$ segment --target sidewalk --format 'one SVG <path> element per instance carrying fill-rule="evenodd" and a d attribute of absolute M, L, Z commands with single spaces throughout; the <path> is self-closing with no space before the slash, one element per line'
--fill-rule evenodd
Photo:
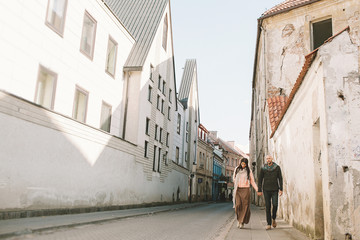
<path fill-rule="evenodd" d="M 237 228 L 237 220 L 234 219 L 226 236 L 225 240 L 230 240 L 234 239 L 239 240 L 311 240 L 306 235 L 299 231 L 294 228 L 283 220 L 281 219 L 277 219 L 278 224 L 276 228 L 271 228 L 271 230 L 265 230 L 266 223 L 265 210 L 264 208 L 251 205 L 251 216 L 249 224 L 245 224 L 244 228 L 242 229 Z"/>
<path fill-rule="evenodd" d="M 150 215 L 156 213 L 170 211 L 199 206 L 199 205 L 208 204 L 208 202 L 201 202 L 197 203 L 187 203 L 172 205 L 167 205 L 155 207 L 137 208 L 124 210 L 108 211 L 95 212 L 89 213 L 77 214 L 61 215 L 41 217 L 22 218 L 6 220 L 0 220 L 0 239 L 36 232 L 59 228 L 70 227 L 89 224 L 97 223 L 114 220 L 130 217 L 146 215 Z"/>

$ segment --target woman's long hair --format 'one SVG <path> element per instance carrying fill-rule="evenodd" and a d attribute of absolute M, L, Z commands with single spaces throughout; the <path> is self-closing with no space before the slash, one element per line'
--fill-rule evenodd
<path fill-rule="evenodd" d="M 236 172 L 235 175 L 235 177 L 237 173 L 242 169 L 243 169 L 241 164 L 243 161 L 246 165 L 244 169 L 246 169 L 247 173 L 247 176 L 249 180 L 250 178 L 250 169 L 248 165 L 248 160 L 247 158 L 243 158 L 238 166 L 235 171 Z"/>

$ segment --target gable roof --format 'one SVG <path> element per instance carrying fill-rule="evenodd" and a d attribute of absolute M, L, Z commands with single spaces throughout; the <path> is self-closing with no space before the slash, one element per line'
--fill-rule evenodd
<path fill-rule="evenodd" d="M 192 84 L 194 78 L 194 74 L 196 74 L 196 67 L 197 69 L 196 60 L 194 59 L 187 59 L 185 65 L 183 73 L 180 87 L 179 91 L 179 95 L 178 97 L 181 102 L 183 100 L 186 99 L 186 102 L 189 97 L 190 92 Z"/>
<path fill-rule="evenodd" d="M 126 70 L 142 70 L 145 61 L 156 33 L 156 31 L 160 23 L 164 12 L 169 0 L 103 0 L 109 8 L 126 28 L 135 39 L 136 41 L 125 63 L 124 68 Z"/>
<path fill-rule="evenodd" d="M 279 95 L 281 96 L 277 96 L 270 98 L 267 99 L 268 105 L 269 117 L 271 128 L 272 132 L 273 131 L 277 122 L 278 121 L 283 109 L 285 108 L 285 105 L 288 98 L 285 96 Z"/>
<path fill-rule="evenodd" d="M 348 25 L 347 27 L 331 37 L 324 42 L 325 43 L 307 55 L 305 57 L 305 62 L 299 75 L 294 85 L 287 101 L 285 105 L 277 122 L 276 123 L 274 128 L 270 137 L 271 138 L 273 137 L 289 107 L 295 95 L 299 89 L 308 71 L 312 64 L 313 60 L 314 60 L 319 49 L 322 46 L 326 43 L 330 42 L 336 37 L 345 31 L 349 31 L 350 29 Z"/>
<path fill-rule="evenodd" d="M 321 0 L 287 0 L 279 4 L 264 12 L 259 19 L 263 19 L 272 16 L 289 11 L 293 9 L 301 7 L 315 2 L 319 1 Z"/>

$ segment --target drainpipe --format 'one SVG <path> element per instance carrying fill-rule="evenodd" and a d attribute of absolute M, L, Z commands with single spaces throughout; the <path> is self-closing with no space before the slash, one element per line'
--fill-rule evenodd
<path fill-rule="evenodd" d="M 123 126 L 122 139 L 126 140 L 125 139 L 127 118 L 128 102 L 128 98 L 129 84 L 130 74 L 131 73 L 127 72 L 125 74 L 125 85 L 126 83 L 125 92 L 125 98 L 124 113 Z"/>
<path fill-rule="evenodd" d="M 264 99 L 264 103 L 261 107 L 261 108 L 264 107 L 263 117 L 264 121 L 263 125 L 265 125 L 265 129 L 264 134 L 265 135 L 264 150 L 265 155 L 269 154 L 268 147 L 268 143 L 267 124 L 265 113 L 266 100 L 268 97 L 266 71 L 267 71 L 266 58 L 266 30 L 261 24 L 260 26 L 263 37 L 263 74 L 265 94 Z M 264 159 L 262 159 L 262 160 L 264 164 Z"/>

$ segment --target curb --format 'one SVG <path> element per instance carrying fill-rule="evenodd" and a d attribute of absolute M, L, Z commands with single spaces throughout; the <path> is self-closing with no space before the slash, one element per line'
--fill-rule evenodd
<path fill-rule="evenodd" d="M 6 233 L 0 234 L 0 239 L 3 239 L 11 237 L 18 236 L 35 233 L 46 231 L 54 229 L 59 229 L 68 228 L 85 225 L 92 224 L 96 224 L 111 221 L 127 218 L 132 217 L 137 217 L 156 214 L 159 213 L 175 211 L 181 210 L 183 209 L 195 207 L 203 205 L 210 203 L 208 202 L 206 203 L 194 203 L 190 205 L 185 206 L 181 206 L 173 208 L 158 210 L 153 211 L 144 213 L 138 213 L 130 214 L 122 216 L 118 216 L 110 217 L 102 219 L 94 220 L 84 220 L 83 222 L 79 222 L 64 224 L 50 226 L 46 227 L 32 228 L 33 229 L 26 228 L 22 230 Z"/>

